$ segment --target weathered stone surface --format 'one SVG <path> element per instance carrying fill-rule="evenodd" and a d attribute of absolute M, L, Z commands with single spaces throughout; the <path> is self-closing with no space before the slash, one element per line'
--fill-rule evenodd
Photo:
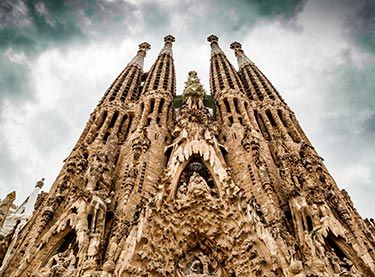
<path fill-rule="evenodd" d="M 175 91 L 175 82 L 172 47 L 175 37 L 167 36 L 162 50 L 148 73 L 142 73 L 143 61 L 150 44 L 142 43 L 136 56 L 113 83 L 91 116 L 86 127 L 48 194 L 39 198 L 34 214 L 16 236 L 11 232 L 1 240 L 0 254 L 13 246 L 1 269 L 3 276 L 191 276 L 375 276 L 375 220 L 361 220 L 346 191 L 340 191 L 287 105 L 263 73 L 247 58 L 238 42 L 231 44 L 239 63 L 239 73 L 229 62 L 220 47 L 216 35 L 208 38 L 212 46 L 210 78 L 211 90 L 216 105 L 214 110 L 204 106 L 205 91 L 195 71 L 190 72 L 183 92 L 181 108 L 173 109 L 172 102 Z M 11 201 L 9 197 L 0 204 L 4 220 L 7 215 Z"/>

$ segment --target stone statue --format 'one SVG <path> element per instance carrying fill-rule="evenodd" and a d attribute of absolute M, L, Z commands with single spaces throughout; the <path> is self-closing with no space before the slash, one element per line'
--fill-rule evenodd
<path fill-rule="evenodd" d="M 341 268 L 340 264 L 341 262 L 339 258 L 336 255 L 334 251 L 334 249 L 330 249 L 332 250 L 326 252 L 327 257 L 331 264 L 332 264 L 334 273 L 340 274 L 339 273 L 341 272 Z"/>
<path fill-rule="evenodd" d="M 188 187 L 188 193 L 190 197 L 195 196 L 203 196 L 207 198 L 208 197 L 210 198 L 211 196 L 209 190 L 209 188 L 205 180 L 204 179 L 198 172 L 194 172 L 191 176 L 189 180 Z"/>
<path fill-rule="evenodd" d="M 70 243 L 68 248 L 65 252 L 61 252 L 54 255 L 50 258 L 46 265 L 39 270 L 37 274 L 32 276 L 39 277 L 68 277 L 72 276 L 76 271 L 76 262 L 77 260 L 73 250 Z"/>
<path fill-rule="evenodd" d="M 182 199 L 186 197 L 188 191 L 187 184 L 184 182 L 179 186 L 176 197 L 178 199 Z"/>

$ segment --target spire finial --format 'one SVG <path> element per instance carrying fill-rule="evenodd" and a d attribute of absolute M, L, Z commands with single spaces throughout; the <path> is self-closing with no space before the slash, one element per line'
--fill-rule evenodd
<path fill-rule="evenodd" d="M 209 40 L 211 47 L 211 57 L 219 53 L 224 54 L 222 50 L 220 48 L 218 42 L 218 38 L 217 36 L 212 34 L 207 39 L 208 42 Z"/>
<path fill-rule="evenodd" d="M 234 50 L 235 52 L 240 51 L 244 52 L 242 51 L 242 47 L 241 43 L 240 43 L 236 41 L 235 41 L 230 44 L 230 48 Z"/>
<path fill-rule="evenodd" d="M 174 39 L 176 38 L 171 35 L 167 35 L 164 39 L 165 44 L 163 48 L 159 54 L 159 56 L 163 54 L 167 54 L 171 56 L 173 56 L 172 51 L 172 43 L 176 40 Z"/>
<path fill-rule="evenodd" d="M 190 109 L 194 107 L 199 109 L 204 107 L 203 101 L 206 93 L 197 75 L 197 71 L 190 71 L 188 74 L 188 79 L 185 83 L 185 86 L 182 96 L 184 104 L 185 102 Z"/>
<path fill-rule="evenodd" d="M 234 50 L 235 54 L 236 58 L 237 57 L 239 69 L 240 69 L 246 65 L 247 64 L 253 64 L 253 62 L 245 55 L 243 49 L 242 51 L 242 46 L 240 42 L 234 41 L 234 42 L 230 44 L 230 48 Z"/>
<path fill-rule="evenodd" d="M 218 43 L 218 37 L 216 35 L 212 34 L 208 37 L 207 38 L 207 42 L 208 40 L 211 44 L 211 45 L 215 43 Z"/>
<path fill-rule="evenodd" d="M 146 52 L 150 49 L 151 49 L 151 45 L 150 44 L 146 42 L 141 42 L 143 43 L 139 44 L 139 49 L 136 56 L 128 63 L 128 66 L 133 65 L 138 67 L 142 69 L 143 68 L 144 58 L 146 56 Z"/>
<path fill-rule="evenodd" d="M 139 51 L 141 51 L 146 52 L 151 49 L 151 45 L 150 44 L 146 42 L 141 42 L 143 43 L 139 44 Z"/>
<path fill-rule="evenodd" d="M 175 37 L 174 37 L 171 35 L 166 35 L 168 36 L 164 37 L 164 42 L 167 43 L 171 43 L 175 42 Z"/>

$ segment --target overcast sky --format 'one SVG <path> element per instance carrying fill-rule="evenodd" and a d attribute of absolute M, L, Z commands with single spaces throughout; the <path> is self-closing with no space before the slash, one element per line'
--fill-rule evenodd
<path fill-rule="evenodd" d="M 49 189 L 83 129 L 89 115 L 111 83 L 135 54 L 140 42 L 148 41 L 152 48 L 146 57 L 145 72 L 150 68 L 163 44 L 163 37 L 168 34 L 175 35 L 174 52 L 177 80 L 177 93 L 181 94 L 188 71 L 196 69 L 205 87 L 209 92 L 208 77 L 210 50 L 206 37 L 212 33 L 218 35 L 220 45 L 232 63 L 237 67 L 233 52 L 228 45 L 235 40 L 242 43 L 244 51 L 266 75 L 280 92 L 296 115 L 302 127 L 325 162 L 339 187 L 348 191 L 362 217 L 375 217 L 375 0 L 320 0 L 300 1 L 296 0 L 200 1 L 180 1 L 170 0 L 158 1 L 76 0 L 68 1 L 0 0 L 0 199 L 12 190 L 16 190 L 18 204 L 31 192 L 36 181 L 42 177 L 46 178 L 45 190 Z"/>

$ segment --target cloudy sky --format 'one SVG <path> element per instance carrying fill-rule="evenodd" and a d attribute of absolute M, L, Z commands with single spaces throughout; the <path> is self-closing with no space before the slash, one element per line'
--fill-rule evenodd
<path fill-rule="evenodd" d="M 221 46 L 232 63 L 237 65 L 229 44 L 235 40 L 241 42 L 246 53 L 276 86 L 296 115 L 305 131 L 340 187 L 349 191 L 356 207 L 364 217 L 375 217 L 375 0 L 318 0 L 300 1 L 296 0 L 198 1 L 181 1 L 169 0 L 157 1 L 89 0 L 54 1 L 42 0 L 1 0 L 0 5 L 0 199 L 12 190 L 16 190 L 19 203 L 30 193 L 36 181 L 42 177 L 46 178 L 45 190 L 49 189 L 67 156 L 81 133 L 90 113 L 113 80 L 134 55 L 140 42 L 147 41 L 153 46 L 146 57 L 145 70 L 150 68 L 163 44 L 163 37 L 168 34 L 175 35 L 174 53 L 177 78 L 177 94 L 181 92 L 188 70 L 197 70 L 207 91 L 210 49 L 205 37 L 213 33 L 219 36 Z"/>

